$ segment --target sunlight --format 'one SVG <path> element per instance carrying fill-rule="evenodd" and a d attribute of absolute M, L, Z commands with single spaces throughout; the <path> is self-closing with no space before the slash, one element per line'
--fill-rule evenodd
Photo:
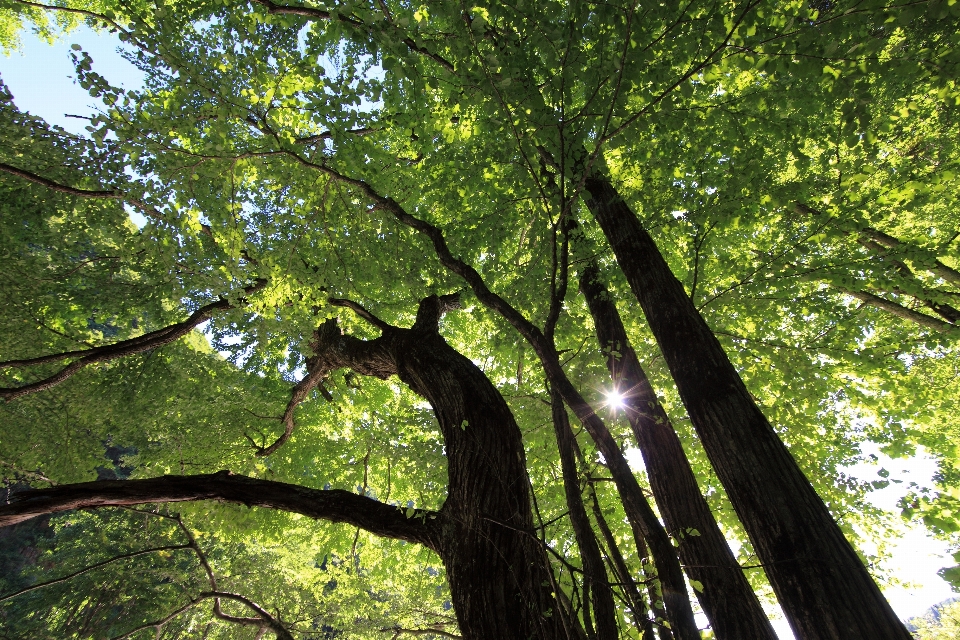
<path fill-rule="evenodd" d="M 605 393 L 607 404 L 608 407 L 614 411 L 620 410 L 625 407 L 625 396 L 617 390 L 613 390 Z"/>

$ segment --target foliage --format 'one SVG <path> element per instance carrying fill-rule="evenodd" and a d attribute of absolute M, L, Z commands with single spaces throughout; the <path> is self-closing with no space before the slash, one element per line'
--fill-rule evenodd
<path fill-rule="evenodd" d="M 418 298 L 464 289 L 464 281 L 441 266 L 430 241 L 373 200 L 363 184 L 441 230 L 453 255 L 476 268 L 489 287 L 540 326 L 561 278 L 563 216 L 575 216 L 604 271 L 644 365 L 672 415 L 704 491 L 747 565 L 752 552 L 683 412 L 659 353 L 600 234 L 578 199 L 583 166 L 604 167 L 650 231 L 765 411 L 849 537 L 888 535 L 889 518 L 866 501 L 872 485 L 843 474 L 869 441 L 894 458 L 925 448 L 939 463 L 938 487 L 905 489 L 904 513 L 956 542 L 957 323 L 933 309 L 958 306 L 958 287 L 937 268 L 958 269 L 957 34 L 958 2 L 690 3 L 681 6 L 570 2 L 487 4 L 371 2 L 299 5 L 286 13 L 270 2 L 70 3 L 53 12 L 13 0 L 2 8 L 0 44 L 11 46 L 21 20 L 68 27 L 81 18 L 118 34 L 148 78 L 145 87 L 126 92 L 111 86 L 84 51 L 75 54 L 79 82 L 104 104 L 82 139 L 19 112 L 7 95 L 0 110 L 0 162 L 71 188 L 115 193 L 107 198 L 67 193 L 10 174 L 0 176 L 0 276 L 1 360 L 21 359 L 137 339 L 221 300 L 231 303 L 184 340 L 84 368 L 57 387 L 0 404 L 0 459 L 6 481 L 78 483 L 115 464 L 105 450 L 119 446 L 134 477 L 230 471 L 314 487 L 343 488 L 401 505 L 440 508 L 447 489 L 443 445 L 430 409 L 402 384 L 336 374 L 297 408 L 294 436 L 268 458 L 254 455 L 282 434 L 281 417 L 311 356 L 311 331 L 334 315 L 352 334 L 374 336 L 369 327 L 326 302 L 329 296 L 355 299 L 395 325 L 410 326 Z M 309 637 L 381 637 L 387 628 L 451 628 L 442 568 L 432 554 L 345 528 L 239 507 L 199 504 L 178 509 L 223 578 Z M 442 335 L 483 369 L 510 404 L 521 427 L 545 542 L 568 564 L 580 562 L 565 507 L 543 376 L 530 349 L 505 322 L 467 294 L 465 308 L 443 320 Z M 205 579 L 195 557 L 142 558 L 91 575 L 1 604 L 20 637 L 65 634 L 111 636 L 169 613 Z M 119 512 L 55 517 L 56 533 L 31 571 L 76 567 L 176 537 L 148 517 Z M 598 407 L 609 384 L 584 302 L 570 294 L 555 335 L 568 375 Z M 242 633 L 198 606 L 166 628 L 165 634 Z M 630 539 L 615 491 L 601 481 L 596 491 L 619 541 Z M 3 387 L 17 386 L 52 375 L 62 364 L 3 369 Z M 586 477 L 604 476 L 603 462 L 581 434 Z M 557 561 L 559 581 L 575 601 L 578 577 Z M 610 420 L 615 436 L 629 447 L 626 425 Z M 96 583 L 104 596 L 95 606 L 83 599 Z M 875 246 L 877 230 L 901 244 Z M 644 559 L 626 551 L 638 573 Z"/>
<path fill-rule="evenodd" d="M 915 637 L 919 640 L 936 640 L 956 638 L 960 632 L 960 603 L 954 600 L 937 605 L 920 617 L 914 618 L 909 621 Z"/>

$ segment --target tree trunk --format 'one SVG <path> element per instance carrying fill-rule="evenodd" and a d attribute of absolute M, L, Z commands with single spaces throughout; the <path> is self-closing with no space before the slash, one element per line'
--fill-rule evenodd
<path fill-rule="evenodd" d="M 795 634 L 802 640 L 909 640 L 910 636 L 885 599 L 827 509 L 752 398 L 722 348 L 638 220 L 607 179 L 594 176 L 587 179 L 588 206 L 604 232 L 660 346 L 683 401 L 708 456 L 754 546 Z"/>
<path fill-rule="evenodd" d="M 570 519 L 581 555 L 584 577 L 584 593 L 593 606 L 597 640 L 616 640 L 619 635 L 616 622 L 616 611 L 613 596 L 597 541 L 584 506 L 579 484 L 574 449 L 574 437 L 562 398 L 556 390 L 551 389 L 551 402 L 553 423 L 559 449 L 563 481 Z"/>
<path fill-rule="evenodd" d="M 534 527 L 522 435 L 505 400 L 475 364 L 449 346 L 438 333 L 438 320 L 456 298 L 432 296 L 421 302 L 416 322 L 410 330 L 379 324 L 384 334 L 376 340 L 363 341 L 341 334 L 334 324 L 326 323 L 317 339 L 317 360 L 330 369 L 346 367 L 362 374 L 386 378 L 394 374 L 432 405 L 443 436 L 448 464 L 448 497 L 440 512 L 438 552 L 446 566 L 454 607 L 463 638 L 474 640 L 505 639 L 516 640 L 565 638 L 560 611 L 553 595 L 552 578 L 545 551 Z"/>
<path fill-rule="evenodd" d="M 381 196 L 366 183 L 350 180 L 330 169 L 323 170 L 331 176 L 354 185 L 383 208 L 391 212 L 399 222 L 416 230 L 429 238 L 442 265 L 465 279 L 481 303 L 502 315 L 528 342 L 537 354 L 550 385 L 556 387 L 567 405 L 585 427 L 605 460 L 620 493 L 627 516 L 634 528 L 641 530 L 654 558 L 662 592 L 663 607 L 654 606 L 663 612 L 678 640 L 699 640 L 700 636 L 687 594 L 680 563 L 668 536 L 654 514 L 621 451 L 603 422 L 569 380 L 563 370 L 553 341 L 546 338 L 542 332 L 502 298 L 489 289 L 477 271 L 451 253 L 442 232 L 438 227 L 411 215 L 395 200 Z M 644 542 L 638 539 L 638 547 Z"/>
<path fill-rule="evenodd" d="M 453 301 L 432 296 L 422 301 L 414 328 L 400 329 L 383 323 L 357 305 L 350 305 L 384 331 L 380 339 L 365 341 L 342 335 L 335 321 L 328 321 L 316 331 L 310 368 L 347 369 L 385 379 L 395 374 L 432 404 L 442 432 L 447 455 L 449 483 L 447 500 L 439 512 L 395 507 L 345 491 L 326 491 L 233 475 L 228 472 L 195 476 L 171 476 L 141 480 L 89 482 L 21 493 L 0 507 L 0 527 L 45 514 L 81 508 L 201 500 L 219 500 L 290 511 L 316 518 L 349 523 L 379 535 L 420 543 L 438 552 L 447 570 L 454 607 L 463 638 L 470 640 L 560 640 L 568 638 L 555 597 L 551 569 L 533 521 L 521 433 L 505 401 L 475 364 L 448 346 L 438 332 L 438 319 Z"/>
<path fill-rule="evenodd" d="M 678 551 L 688 577 L 701 583 L 704 588 L 696 594 L 718 640 L 736 640 L 742 638 L 776 640 L 776 635 L 702 495 L 679 439 L 630 345 L 618 312 L 599 276 L 597 265 L 590 263 L 580 274 L 580 289 L 585 297 L 592 315 L 600 346 L 608 353 L 607 364 L 616 387 L 624 396 L 625 411 L 642 454 L 656 502 L 668 530 L 679 542 Z"/>

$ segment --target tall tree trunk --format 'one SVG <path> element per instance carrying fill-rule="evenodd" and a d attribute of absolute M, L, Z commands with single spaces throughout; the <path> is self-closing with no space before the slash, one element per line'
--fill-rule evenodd
<path fill-rule="evenodd" d="M 442 264 L 466 280 L 481 303 L 502 315 L 532 346 L 540 361 L 550 385 L 556 387 L 567 405 L 585 427 L 605 460 L 620 493 L 626 514 L 632 525 L 641 531 L 651 550 L 662 590 L 663 610 L 677 640 L 699 640 L 700 636 L 688 597 L 680 564 L 669 538 L 646 499 L 623 454 L 603 422 L 566 376 L 553 343 L 535 326 L 502 298 L 489 289 L 477 271 L 451 253 L 441 230 L 437 227 L 408 213 L 394 199 L 382 197 L 366 183 L 354 181 L 354 185 L 379 205 L 393 214 L 398 221 L 426 235 L 430 240 Z M 350 181 L 329 169 L 324 170 L 342 181 Z"/>
<path fill-rule="evenodd" d="M 325 324 L 319 337 L 315 365 L 331 369 L 345 367 L 362 374 L 386 378 L 394 374 L 432 405 L 443 436 L 448 466 L 448 497 L 440 512 L 438 552 L 446 566 L 454 607 L 463 638 L 486 640 L 493 638 L 554 640 L 566 637 L 551 586 L 551 577 L 546 554 L 534 527 L 522 435 L 505 400 L 476 365 L 448 345 L 438 332 L 438 321 L 445 311 L 456 304 L 456 297 L 430 297 L 422 301 L 413 328 L 401 329 L 376 321 L 384 334 L 376 340 L 364 341 L 342 335 L 334 323 Z"/>
<path fill-rule="evenodd" d="M 597 541 L 584 506 L 579 484 L 574 449 L 574 437 L 562 398 L 556 390 L 551 389 L 551 399 L 552 417 L 559 450 L 564 487 L 570 519 L 581 555 L 584 577 L 584 595 L 593 605 L 597 640 L 616 640 L 619 636 L 616 620 L 616 611 L 613 596 Z"/>
<path fill-rule="evenodd" d="M 585 297 L 592 315 L 600 346 L 608 353 L 607 364 L 616 387 L 624 396 L 625 411 L 642 454 L 656 502 L 667 528 L 679 542 L 679 554 L 688 576 L 702 584 L 703 589 L 696 594 L 718 640 L 736 640 L 742 638 L 776 640 L 776 635 L 702 495 L 679 439 L 630 345 L 617 309 L 600 279 L 596 263 L 590 263 L 580 274 L 580 289 Z"/>
<path fill-rule="evenodd" d="M 795 634 L 802 640 L 909 640 L 910 636 L 885 599 L 827 509 L 752 398 L 719 343 L 671 271 L 648 233 L 607 179 L 594 175 L 586 180 L 589 207 L 603 231 L 649 323 L 701 442 L 756 550 Z"/>

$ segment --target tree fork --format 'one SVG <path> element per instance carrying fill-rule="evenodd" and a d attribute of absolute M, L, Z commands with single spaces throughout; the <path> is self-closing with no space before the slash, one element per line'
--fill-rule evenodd
<path fill-rule="evenodd" d="M 554 595 L 547 556 L 534 525 L 521 431 L 503 397 L 475 364 L 448 345 L 438 331 L 438 323 L 443 314 L 459 305 L 459 296 L 431 296 L 421 301 L 413 328 L 403 329 L 386 324 L 355 303 L 331 299 L 332 304 L 349 307 L 384 333 L 377 339 L 366 341 L 341 334 L 334 321 L 328 321 L 317 335 L 316 364 L 328 370 L 347 367 L 360 374 L 386 378 L 394 374 L 432 405 L 443 437 L 448 461 L 448 496 L 438 519 L 439 536 L 436 548 L 447 570 L 453 603 L 463 637 L 472 640 L 499 638 L 507 640 L 559 640 L 566 637 Z"/>
<path fill-rule="evenodd" d="M 663 353 L 681 397 L 710 460 L 754 546 L 795 634 L 802 640 L 909 640 L 910 635 L 885 599 L 820 498 L 756 404 L 716 338 L 661 255 L 656 244 L 607 178 L 594 173 L 586 178 L 587 205 L 603 231 Z"/>

